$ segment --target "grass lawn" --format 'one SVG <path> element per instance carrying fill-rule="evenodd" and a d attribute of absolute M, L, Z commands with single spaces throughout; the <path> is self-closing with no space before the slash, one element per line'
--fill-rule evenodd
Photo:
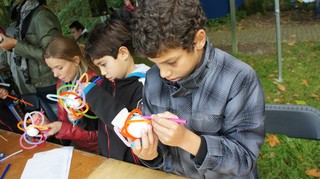
<path fill-rule="evenodd" d="M 301 42 L 293 45 L 283 44 L 282 49 L 283 83 L 277 83 L 278 71 L 276 55 L 249 55 L 243 54 L 237 55 L 238 58 L 248 63 L 255 69 L 259 76 L 265 91 L 266 103 L 295 104 L 309 105 L 314 107 L 320 109 L 320 42 Z M 277 178 L 291 178 L 295 179 L 302 178 L 315 178 L 306 175 L 306 170 L 315 169 L 320 173 L 320 141 L 299 139 L 289 138 L 283 135 L 278 135 L 280 143 L 272 148 L 266 141 L 263 145 L 258 163 L 260 177 L 268 179 Z"/>
<path fill-rule="evenodd" d="M 314 107 L 320 109 L 320 41 L 318 42 L 299 42 L 295 44 L 282 44 L 282 71 L 283 83 L 277 83 L 278 73 L 277 59 L 276 55 L 269 55 L 241 54 L 235 55 L 236 57 L 252 66 L 255 70 L 260 78 L 265 92 L 266 103 L 289 104 L 294 104 L 309 105 Z M 283 179 L 289 179 L 314 178 L 306 174 L 306 170 L 315 169 L 320 173 L 320 141 L 290 138 L 283 135 L 276 135 L 279 139 L 280 143 L 274 147 L 270 147 L 267 141 L 263 144 L 258 162 L 259 174 L 261 179 L 274 179 L 278 178 Z M 145 63 L 151 66 L 151 62 L 139 59 L 136 63 Z"/>

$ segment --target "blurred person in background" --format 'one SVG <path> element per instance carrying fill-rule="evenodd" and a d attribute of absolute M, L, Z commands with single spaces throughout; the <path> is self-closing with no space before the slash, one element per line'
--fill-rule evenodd
<path fill-rule="evenodd" d="M 80 44 L 84 45 L 86 42 L 88 38 L 89 34 L 88 30 L 78 21 L 73 21 L 69 27 L 71 31 L 71 33 L 73 37 L 78 43 L 79 44 Z"/>
<path fill-rule="evenodd" d="M 46 64 L 43 58 L 43 50 L 47 45 L 51 39 L 53 37 L 61 34 L 61 28 L 60 23 L 57 17 L 49 8 L 44 5 L 46 1 L 42 0 L 11 0 L 10 4 L 14 8 L 17 4 L 17 24 L 16 22 L 14 37 L 9 37 L 3 34 L 0 35 L 4 40 L 0 44 L 0 49 L 7 51 L 11 50 L 13 53 L 13 59 L 12 59 L 21 70 L 23 74 L 26 84 L 32 84 L 36 89 L 36 94 L 43 105 L 49 106 L 48 111 L 51 109 L 57 114 L 56 103 L 51 101 L 46 98 L 47 94 L 56 94 L 56 84 L 57 80 L 53 75 L 52 71 Z M 0 98 L 5 99 L 4 93 L 0 93 Z"/>
<path fill-rule="evenodd" d="M 130 11 L 132 11 L 136 9 L 135 2 L 134 0 L 124 0 L 124 8 Z"/>

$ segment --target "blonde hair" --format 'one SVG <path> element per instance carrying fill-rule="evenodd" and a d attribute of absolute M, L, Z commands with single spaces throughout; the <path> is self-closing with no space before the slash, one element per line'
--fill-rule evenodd
<path fill-rule="evenodd" d="M 78 56 L 80 60 L 79 67 L 79 73 L 82 74 L 86 72 L 90 69 L 94 71 L 98 74 L 98 71 L 97 71 L 95 66 L 84 58 L 83 51 L 82 52 L 83 47 L 80 47 L 75 40 L 65 36 L 54 36 L 47 46 L 44 52 L 43 56 L 45 59 L 48 58 L 56 58 L 65 59 L 63 60 L 74 62 L 73 57 Z"/>

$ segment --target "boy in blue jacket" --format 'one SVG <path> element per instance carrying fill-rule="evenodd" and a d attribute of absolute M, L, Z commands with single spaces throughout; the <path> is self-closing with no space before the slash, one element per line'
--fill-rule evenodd
<path fill-rule="evenodd" d="M 86 100 L 93 112 L 99 117 L 98 128 L 98 143 L 99 153 L 106 157 L 128 162 L 136 164 L 140 164 L 138 159 L 134 154 L 131 149 L 124 144 L 114 131 L 114 127 L 111 122 L 122 110 L 126 109 L 130 111 L 138 107 L 142 100 L 142 90 L 146 72 L 150 68 L 143 64 L 136 65 L 132 56 L 133 51 L 131 33 L 124 20 L 118 17 L 114 17 L 107 20 L 106 23 L 96 26 L 91 32 L 85 47 L 85 53 L 88 59 L 94 63 L 100 70 L 103 77 L 102 82 L 100 86 L 93 83 L 88 84 L 84 90 L 86 94 Z"/>

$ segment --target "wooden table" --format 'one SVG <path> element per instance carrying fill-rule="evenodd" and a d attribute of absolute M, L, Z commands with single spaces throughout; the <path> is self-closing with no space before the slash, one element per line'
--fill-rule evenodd
<path fill-rule="evenodd" d="M 84 178 L 88 177 L 91 172 L 106 160 L 106 158 L 94 154 L 88 153 L 78 150 L 74 150 L 69 174 L 69 178 L 79 178 L 83 177 Z M 8 159 L 2 163 L 0 163 L 0 171 L 1 175 L 8 163 L 12 163 L 8 171 L 5 176 L 5 178 L 20 178 L 28 159 L 32 158 L 35 153 L 42 152 L 63 146 L 47 142 L 44 148 L 37 147 L 33 149 L 27 150 L 24 149 L 22 152 Z M 20 146 L 19 141 L 20 135 L 6 131 L 0 129 L 0 134 L 9 141 L 6 141 L 0 137 L 0 152 L 4 152 L 6 156 L 11 154 L 22 149 Z"/>
<path fill-rule="evenodd" d="M 102 163 L 99 167 L 92 172 L 88 178 L 89 179 L 138 179 L 185 179 L 185 177 L 183 177 L 171 174 L 156 170 L 153 170 L 145 167 L 139 166 L 124 162 L 112 159 L 108 159 Z"/>
<path fill-rule="evenodd" d="M 106 158 L 101 156 L 85 152 L 78 150 L 74 150 L 72 158 L 70 170 L 69 174 L 69 178 L 73 179 L 86 178 L 96 179 L 97 178 L 150 178 L 154 179 L 158 178 L 161 179 L 166 178 L 173 179 L 182 177 L 143 167 L 124 162 Z M 47 142 L 44 148 L 37 147 L 33 149 L 27 150 L 24 149 L 22 152 L 8 159 L 0 164 L 0 176 L 9 162 L 11 166 L 5 176 L 6 179 L 13 178 L 20 178 L 28 159 L 32 158 L 34 154 L 40 152 L 50 150 L 56 148 L 62 147 L 62 146 L 55 144 Z M 19 144 L 20 135 L 6 131 L 0 129 L 0 135 L 9 141 L 6 141 L 0 137 L 0 152 L 4 152 L 6 156 L 11 154 L 22 149 Z"/>

